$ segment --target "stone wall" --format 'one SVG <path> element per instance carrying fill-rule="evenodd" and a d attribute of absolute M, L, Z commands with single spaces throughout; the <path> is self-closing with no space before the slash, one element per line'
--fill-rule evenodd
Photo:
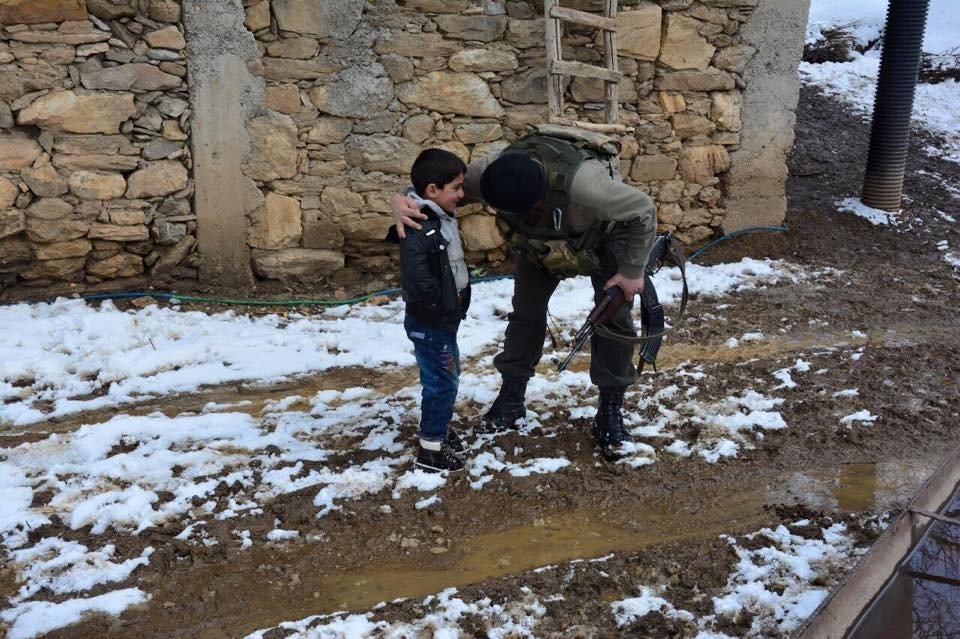
<path fill-rule="evenodd" d="M 542 0 L 216 0 L 73 0 L 0 0 L 0 193 L 0 287 L 52 291 L 188 282 L 243 288 L 263 282 L 337 288 L 344 294 L 380 288 L 397 280 L 397 250 L 382 241 L 390 222 L 388 196 L 407 185 L 409 168 L 421 148 L 445 147 L 469 161 L 500 150 L 547 116 Z M 657 200 L 660 231 L 671 230 L 690 245 L 754 221 L 746 210 L 727 213 L 731 201 L 782 221 L 784 155 L 791 142 L 796 83 L 794 54 L 801 49 L 806 0 L 621 0 L 619 13 L 620 121 L 631 129 L 622 139 L 621 174 Z M 461 225 L 469 263 L 500 263 L 506 255 L 491 212 L 473 205 L 461 208 Z M 577 78 L 566 84 L 567 117 L 601 121 L 603 83 Z M 564 58 L 602 65 L 602 43 L 594 30 L 566 27 Z M 600 0 L 562 0 L 562 6 L 597 12 Z"/>
<path fill-rule="evenodd" d="M 390 223 L 387 197 L 405 184 L 411 163 L 420 150 L 434 145 L 449 149 L 467 161 L 497 151 L 524 133 L 527 124 L 546 120 L 546 81 L 542 2 L 474 0 L 246 0 L 246 26 L 257 37 L 269 113 L 252 122 L 248 132 L 253 143 L 245 169 L 264 197 L 252 214 L 248 235 L 256 275 L 269 279 L 330 277 L 336 285 L 375 288 L 389 281 L 396 270 L 394 251 L 380 241 Z M 635 0 L 620 3 L 619 64 L 627 79 L 620 86 L 621 122 L 633 130 L 622 139 L 622 174 L 657 200 L 661 230 L 674 230 L 684 242 L 695 243 L 718 234 L 725 216 L 723 174 L 731 167 L 730 154 L 741 145 L 742 73 L 757 49 L 741 40 L 741 29 L 750 19 L 758 0 Z M 470 263 L 498 262 L 505 254 L 490 211 L 468 206 L 461 224 Z M 567 84 L 568 117 L 597 121 L 602 118 L 603 83 L 577 78 Z M 595 31 L 573 27 L 564 38 L 565 58 L 602 65 L 603 49 Z M 563 6 L 596 11 L 600 3 L 587 0 L 565 0 Z"/>
<path fill-rule="evenodd" d="M 196 278 L 197 256 L 192 254 L 196 226 L 191 204 L 192 188 L 189 140 L 190 111 L 186 95 L 185 41 L 181 30 L 179 1 L 169 0 L 0 0 L 0 195 L 0 291 L 13 287 L 41 289 L 46 293 L 136 286 L 170 277 Z"/>

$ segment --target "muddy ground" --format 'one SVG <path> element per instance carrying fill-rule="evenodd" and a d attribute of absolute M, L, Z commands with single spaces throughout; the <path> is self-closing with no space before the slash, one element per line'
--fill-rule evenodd
<path fill-rule="evenodd" d="M 790 428 L 767 433 L 739 457 L 714 464 L 666 455 L 641 468 L 602 463 L 590 447 L 588 418 L 568 425 L 549 422 L 525 435 L 507 434 L 496 444 L 522 458 L 564 454 L 573 464 L 560 472 L 501 481 L 482 491 L 471 490 L 469 475 L 450 480 L 439 492 L 442 501 L 428 510 L 415 509 L 416 493 L 372 495 L 317 520 L 313 488 L 281 497 L 261 514 L 207 524 L 213 547 L 175 539 L 182 525 L 110 538 L 129 557 L 152 545 L 157 551 L 127 582 L 152 594 L 151 603 L 113 618 L 97 617 L 48 635 L 52 637 L 235 637 L 285 621 L 339 610 L 366 611 L 379 601 L 409 598 L 379 611 L 385 619 L 414 619 L 423 616 L 422 597 L 456 585 L 466 600 L 521 601 L 526 587 L 538 595 L 557 595 L 537 628 L 537 636 L 613 636 L 686 637 L 696 635 L 696 625 L 654 614 L 618 629 L 608 602 L 636 595 L 637 584 L 663 584 L 673 605 L 706 616 L 737 560 L 721 533 L 739 536 L 761 528 L 810 518 L 811 528 L 845 520 L 867 545 L 879 530 L 862 522 L 871 515 L 897 509 L 960 437 L 960 319 L 960 282 L 935 245 L 942 240 L 960 246 L 960 228 L 937 214 L 960 215 L 960 197 L 944 187 L 944 176 L 956 176 L 958 166 L 925 155 L 920 149 L 935 141 L 920 133 L 912 144 L 902 225 L 897 229 L 835 212 L 836 200 L 859 195 L 869 131 L 862 119 L 810 87 L 802 89 L 796 144 L 790 159 L 788 233 L 743 235 L 706 253 L 700 263 L 731 262 L 744 256 L 780 258 L 823 272 L 823 280 L 739 293 L 720 301 L 691 299 L 690 318 L 679 336 L 664 347 L 661 374 L 646 376 L 630 400 L 641 406 L 643 395 L 675 383 L 683 390 L 693 384 L 683 373 L 699 366 L 710 375 L 697 383 L 699 395 L 723 397 L 803 358 L 818 375 L 779 393 L 786 400 L 779 409 Z M 288 396 L 350 383 L 354 373 L 343 371 L 271 390 L 231 387 L 136 408 L 136 412 L 194 410 L 205 402 Z M 248 528 L 256 540 L 275 527 L 300 531 L 303 542 L 240 549 L 231 529 Z M 9 447 L 76 424 L 40 424 L 16 437 L 0 437 L 0 447 Z M 881 418 L 867 428 L 840 428 L 837 417 L 865 407 Z M 796 487 L 798 477 L 826 478 L 833 494 L 815 498 Z M 57 535 L 86 542 L 90 532 L 54 525 L 34 532 L 35 538 Z M 376 383 L 385 387 L 408 384 L 410 371 L 393 371 Z M 729 350 L 726 340 L 759 331 L 768 338 Z M 352 452 L 327 463 L 343 467 L 359 463 L 370 453 Z M 877 496 L 892 474 L 900 478 L 897 493 Z M 480 406 L 466 405 L 459 425 L 466 430 Z M 720 629 L 734 636 L 745 633 L 750 619 Z M 0 596 L 14 592 L 10 574 L 0 575 Z M 832 393 L 858 387 L 856 402 Z M 484 627 L 464 624 L 464 631 L 486 637 Z M 685 438 L 695 443 L 700 433 L 680 427 Z M 87 415 L 75 423 L 91 423 L 110 415 Z M 569 563 L 576 558 L 603 557 L 603 562 Z M 221 484 L 223 500 L 240 488 Z M 550 398 L 531 398 L 532 405 L 548 406 Z M 285 637 L 287 630 L 275 629 L 266 636 Z"/>

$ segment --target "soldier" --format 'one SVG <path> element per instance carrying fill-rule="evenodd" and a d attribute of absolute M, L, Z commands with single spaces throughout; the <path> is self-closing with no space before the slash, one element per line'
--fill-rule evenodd
<path fill-rule="evenodd" d="M 572 128 L 541 124 L 532 133 L 507 147 L 499 155 L 470 163 L 464 186 L 466 202 L 479 201 L 497 209 L 497 224 L 517 255 L 514 290 L 503 349 L 493 361 L 502 378 L 500 393 L 475 430 L 479 432 L 493 432 L 515 427 L 526 415 L 525 398 L 527 383 L 541 357 L 546 330 L 548 301 L 562 278 L 589 274 L 598 303 L 606 289 L 617 284 L 623 289 L 626 301 L 607 324 L 616 333 L 637 336 L 631 314 L 633 297 L 643 290 L 645 264 L 656 230 L 656 211 L 650 196 L 622 182 L 618 169 L 618 145 L 607 136 Z M 623 423 L 622 408 L 625 390 L 635 381 L 638 373 L 632 362 L 633 345 L 595 335 L 591 343 L 591 380 L 599 389 L 598 411 L 591 434 L 607 459 L 623 456 L 623 444 L 632 440 Z M 416 221 L 425 217 L 408 198 L 396 193 L 390 201 L 398 234 L 403 235 L 405 226 L 420 228 Z"/>

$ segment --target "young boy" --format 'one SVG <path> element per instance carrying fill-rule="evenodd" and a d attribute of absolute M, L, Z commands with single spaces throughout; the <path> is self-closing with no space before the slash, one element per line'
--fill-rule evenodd
<path fill-rule="evenodd" d="M 469 276 L 455 216 L 455 207 L 464 196 L 463 188 L 466 166 L 458 156 L 441 149 L 427 149 L 418 156 L 411 169 L 412 191 L 407 193 L 428 217 L 420 230 L 407 229 L 405 238 L 400 240 L 401 258 L 401 285 L 406 307 L 404 326 L 409 339 L 413 342 L 422 388 L 419 445 L 415 466 L 433 472 L 462 470 L 464 466 L 462 441 L 449 427 L 458 390 L 460 367 L 456 335 L 460 321 L 465 317 L 470 299 Z M 390 233 L 397 239 L 393 227 Z"/>

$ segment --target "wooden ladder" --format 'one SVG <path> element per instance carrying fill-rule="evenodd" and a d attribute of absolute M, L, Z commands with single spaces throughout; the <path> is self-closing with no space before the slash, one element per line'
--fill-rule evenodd
<path fill-rule="evenodd" d="M 626 131 L 626 127 L 618 123 L 619 111 L 619 85 L 622 75 L 618 70 L 616 17 L 618 0 L 603 0 L 605 7 L 604 16 L 559 6 L 559 0 L 545 0 L 544 4 L 549 117 L 551 123 L 577 127 L 607 133 L 622 133 Z M 601 124 L 571 120 L 564 117 L 563 76 L 574 76 L 600 79 L 604 81 L 605 123 Z M 564 22 L 578 24 L 602 30 L 605 52 L 605 68 L 580 62 L 563 60 L 561 38 Z"/>

